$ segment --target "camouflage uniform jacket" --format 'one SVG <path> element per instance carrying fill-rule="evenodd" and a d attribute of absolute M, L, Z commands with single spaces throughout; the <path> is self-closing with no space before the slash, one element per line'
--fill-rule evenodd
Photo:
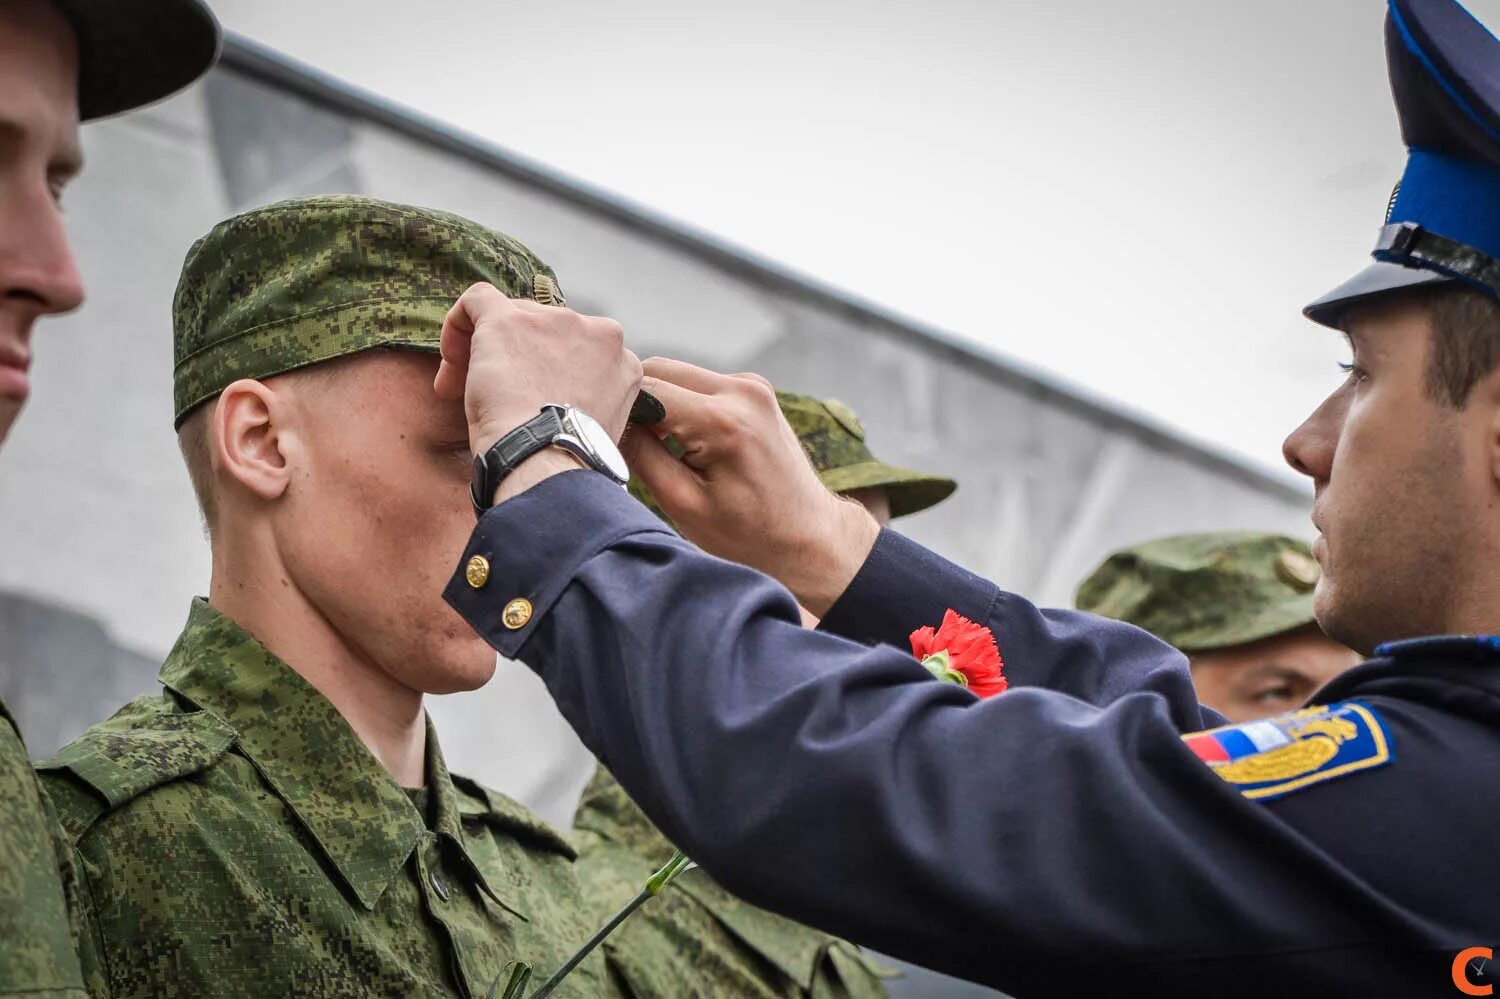
<path fill-rule="evenodd" d="M 571 845 L 521 806 L 466 779 L 449 776 L 430 725 L 426 763 L 432 827 L 328 700 L 233 622 L 199 599 L 161 673 L 162 695 L 136 699 L 41 766 L 81 875 L 94 955 L 84 949 L 91 990 L 113 996 L 293 996 L 482 995 L 511 960 L 528 961 L 543 974 L 567 958 L 594 927 L 579 894 Z M 594 997 L 600 988 L 598 965 L 584 965 L 560 994 Z"/>
<path fill-rule="evenodd" d="M 880 975 L 853 945 L 738 900 L 699 869 L 684 875 L 631 916 L 604 944 L 606 964 L 614 992 L 638 999 L 687 999 L 691 997 L 768 997 L 859 997 L 885 997 Z M 671 855 L 674 849 L 602 765 L 586 790 L 575 820 L 574 839 L 579 848 L 578 872 L 601 923 L 620 908 Z"/>
<path fill-rule="evenodd" d="M 55 820 L 40 789 L 20 736 L 4 704 L 0 702 L 0 997 L 34 996 L 81 997 L 85 995 L 54 844 L 56 836 Z"/>

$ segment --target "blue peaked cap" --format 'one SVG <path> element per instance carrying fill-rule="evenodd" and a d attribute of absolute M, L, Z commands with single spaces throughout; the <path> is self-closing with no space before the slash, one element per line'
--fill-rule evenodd
<path fill-rule="evenodd" d="M 1455 0 L 1389 0 L 1386 24 L 1386 46 L 1389 76 L 1409 161 L 1389 204 L 1385 223 L 1373 254 L 1376 263 L 1304 309 L 1306 316 L 1324 325 L 1337 326 L 1340 314 L 1350 306 L 1415 287 L 1460 281 L 1500 300 L 1500 41 Z"/>

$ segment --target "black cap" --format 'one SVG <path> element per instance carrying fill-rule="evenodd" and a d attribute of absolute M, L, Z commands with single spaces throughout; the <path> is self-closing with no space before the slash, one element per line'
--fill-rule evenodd
<path fill-rule="evenodd" d="M 79 101 L 80 118 L 85 121 L 112 115 L 158 101 L 179 91 L 206 73 L 218 58 L 221 36 L 217 19 L 202 0 L 52 0 L 78 35 L 80 64 Z"/>

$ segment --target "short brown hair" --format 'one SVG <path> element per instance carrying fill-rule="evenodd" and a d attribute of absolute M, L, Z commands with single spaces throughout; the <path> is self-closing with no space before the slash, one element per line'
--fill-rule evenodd
<path fill-rule="evenodd" d="M 215 502 L 211 452 L 209 438 L 209 414 L 214 410 L 215 400 L 211 400 L 196 409 L 186 417 L 178 432 L 178 442 L 199 507 L 206 535 L 212 540 L 214 530 Z"/>
<path fill-rule="evenodd" d="M 1433 331 L 1426 372 L 1427 394 L 1436 402 L 1458 409 L 1464 408 L 1474 387 L 1500 365 L 1500 302 L 1484 292 L 1456 283 L 1442 286 L 1427 293 L 1428 312 Z"/>
<path fill-rule="evenodd" d="M 178 442 L 201 513 L 206 534 L 212 541 L 216 519 L 216 502 L 210 438 L 210 416 L 217 404 L 217 396 L 200 404 L 185 415 L 178 431 Z M 336 375 L 352 361 L 369 353 L 337 358 L 262 379 L 266 382 L 291 381 L 301 383 L 304 391 L 310 386 L 317 386 Z"/>

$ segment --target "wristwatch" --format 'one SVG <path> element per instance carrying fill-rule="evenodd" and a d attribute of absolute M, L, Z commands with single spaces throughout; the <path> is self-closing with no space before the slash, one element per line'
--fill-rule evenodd
<path fill-rule="evenodd" d="M 615 442 L 599 423 L 582 410 L 569 406 L 549 404 L 543 406 L 538 416 L 503 436 L 486 451 L 476 456 L 470 492 L 476 515 L 481 515 L 492 506 L 495 492 L 501 482 L 525 460 L 547 447 L 557 447 L 575 456 L 587 467 L 602 474 L 623 487 L 629 478 L 629 470 Z"/>

